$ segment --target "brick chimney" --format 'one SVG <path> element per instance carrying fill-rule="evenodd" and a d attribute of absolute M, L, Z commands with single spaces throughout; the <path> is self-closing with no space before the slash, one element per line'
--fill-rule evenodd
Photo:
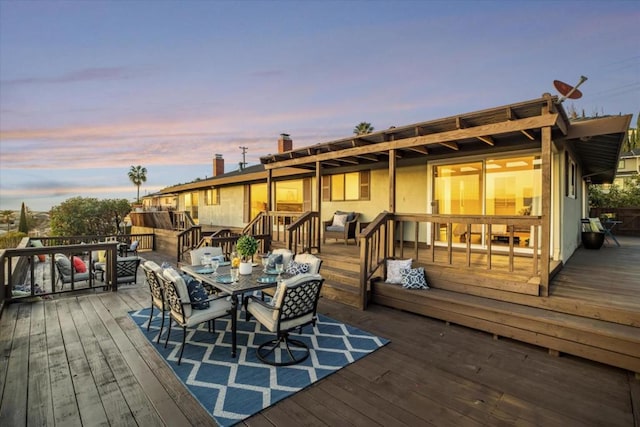
<path fill-rule="evenodd" d="M 279 138 L 278 141 L 278 153 L 282 153 L 284 152 L 291 151 L 292 149 L 292 141 L 289 134 L 282 133 Z"/>
<path fill-rule="evenodd" d="M 222 156 L 222 154 L 215 154 L 215 156 L 213 160 L 213 177 L 215 177 L 221 175 L 225 173 L 224 168 L 224 160 Z"/>

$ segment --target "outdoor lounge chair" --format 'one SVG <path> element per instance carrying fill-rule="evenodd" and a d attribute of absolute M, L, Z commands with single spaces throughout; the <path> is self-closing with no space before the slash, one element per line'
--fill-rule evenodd
<path fill-rule="evenodd" d="M 324 279 L 319 274 L 300 274 L 283 281 L 279 284 L 274 299 L 270 302 L 266 302 L 255 296 L 249 296 L 244 301 L 247 322 L 252 316 L 267 329 L 271 332 L 276 334 L 276 338 L 262 343 L 256 350 L 258 358 L 264 363 L 277 366 L 284 366 L 296 364 L 305 361 L 309 355 L 309 348 L 304 342 L 289 337 L 290 332 L 295 329 L 301 330 L 305 325 L 315 325 L 317 319 L 316 312 L 322 286 Z M 287 351 L 274 352 L 278 348 Z M 276 355 L 280 354 L 281 358 Z"/>
<path fill-rule="evenodd" d="M 327 238 L 342 239 L 345 241 L 345 245 L 348 244 L 348 240 L 352 238 L 357 245 L 357 224 L 359 216 L 359 213 L 353 212 L 346 212 L 336 211 L 331 220 L 323 222 L 323 243 L 325 243 Z"/>

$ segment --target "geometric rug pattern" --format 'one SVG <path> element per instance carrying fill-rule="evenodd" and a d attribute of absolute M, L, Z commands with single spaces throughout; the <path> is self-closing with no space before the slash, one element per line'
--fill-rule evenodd
<path fill-rule="evenodd" d="M 228 426 L 235 424 L 318 381 L 387 344 L 387 340 L 319 314 L 317 325 L 303 328 L 302 334 L 292 333 L 292 337 L 307 343 L 311 355 L 303 362 L 297 365 L 276 367 L 264 364 L 256 357 L 256 348 L 262 343 L 275 337 L 254 320 L 245 321 L 244 311 L 238 314 L 237 357 L 231 358 L 231 321 L 229 316 L 215 320 L 215 333 L 208 332 L 206 322 L 197 328 L 187 329 L 186 345 L 183 355 L 181 365 L 177 365 L 182 339 L 182 328 L 172 324 L 171 338 L 166 349 L 164 343 L 167 332 L 168 316 L 158 345 L 156 341 L 161 323 L 161 315 L 155 308 L 150 330 L 146 330 L 149 319 L 150 307 L 128 313 L 142 332 L 187 388 L 219 425 Z"/>

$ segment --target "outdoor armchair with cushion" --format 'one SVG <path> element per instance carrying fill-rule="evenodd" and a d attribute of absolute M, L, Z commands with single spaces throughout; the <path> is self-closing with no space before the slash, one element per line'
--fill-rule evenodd
<path fill-rule="evenodd" d="M 304 273 L 315 274 L 319 274 L 322 263 L 321 259 L 312 254 L 305 253 L 297 254 L 293 257 L 293 264 L 308 264 L 308 270 Z M 273 297 L 276 290 L 275 288 L 267 288 L 262 290 L 262 294 L 261 296 L 263 300 L 265 295 Z M 293 274 L 298 274 L 289 269 L 292 265 L 291 261 L 287 263 L 286 272 Z"/>
<path fill-rule="evenodd" d="M 308 346 L 302 341 L 289 338 L 289 333 L 296 328 L 300 330 L 307 325 L 315 325 L 317 319 L 316 312 L 322 286 L 324 279 L 319 274 L 299 274 L 279 283 L 275 298 L 270 302 L 265 302 L 254 296 L 247 297 L 244 302 L 247 320 L 252 316 L 268 330 L 276 334 L 276 338 L 262 343 L 256 350 L 258 358 L 265 363 L 278 366 L 292 365 L 304 361 L 309 355 Z M 274 352 L 276 348 L 280 348 L 281 343 L 286 351 Z M 281 358 L 276 355 L 280 354 Z"/>
<path fill-rule="evenodd" d="M 81 281 L 88 281 L 91 277 L 91 272 L 87 268 L 85 272 L 77 272 L 74 268 L 72 261 L 65 255 L 57 252 L 54 257 L 55 264 L 58 274 L 56 278 L 56 283 L 60 281 L 61 283 L 61 289 L 63 289 L 65 283 L 75 283 Z"/>
<path fill-rule="evenodd" d="M 215 334 L 215 319 L 228 315 L 232 312 L 231 303 L 225 295 L 209 297 L 205 300 L 191 301 L 189 290 L 182 275 L 175 270 L 169 268 L 164 270 L 162 278 L 164 285 L 165 295 L 170 316 L 177 324 L 183 328 L 182 343 L 178 363 L 180 364 L 184 349 L 187 332 L 186 328 L 197 327 L 200 323 L 208 322 L 210 332 L 213 324 L 213 331 Z M 170 338 L 172 322 L 170 320 L 168 332 L 165 343 L 165 349 Z M 206 304 L 207 308 L 199 309 L 195 307 L 202 307 L 202 304 Z"/>
<path fill-rule="evenodd" d="M 346 212 L 336 211 L 331 220 L 323 221 L 323 243 L 325 243 L 327 238 L 343 239 L 347 245 L 348 244 L 348 240 L 352 238 L 357 244 L 357 224 L 359 216 L 359 213 L 353 212 Z"/>

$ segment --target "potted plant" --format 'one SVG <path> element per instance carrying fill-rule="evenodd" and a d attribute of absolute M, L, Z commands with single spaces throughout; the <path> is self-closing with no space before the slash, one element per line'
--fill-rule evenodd
<path fill-rule="evenodd" d="M 239 268 L 241 274 L 247 275 L 252 273 L 252 259 L 258 249 L 258 242 L 253 236 L 249 235 L 242 235 L 238 240 L 236 244 L 236 250 L 241 257 L 241 260 Z"/>

